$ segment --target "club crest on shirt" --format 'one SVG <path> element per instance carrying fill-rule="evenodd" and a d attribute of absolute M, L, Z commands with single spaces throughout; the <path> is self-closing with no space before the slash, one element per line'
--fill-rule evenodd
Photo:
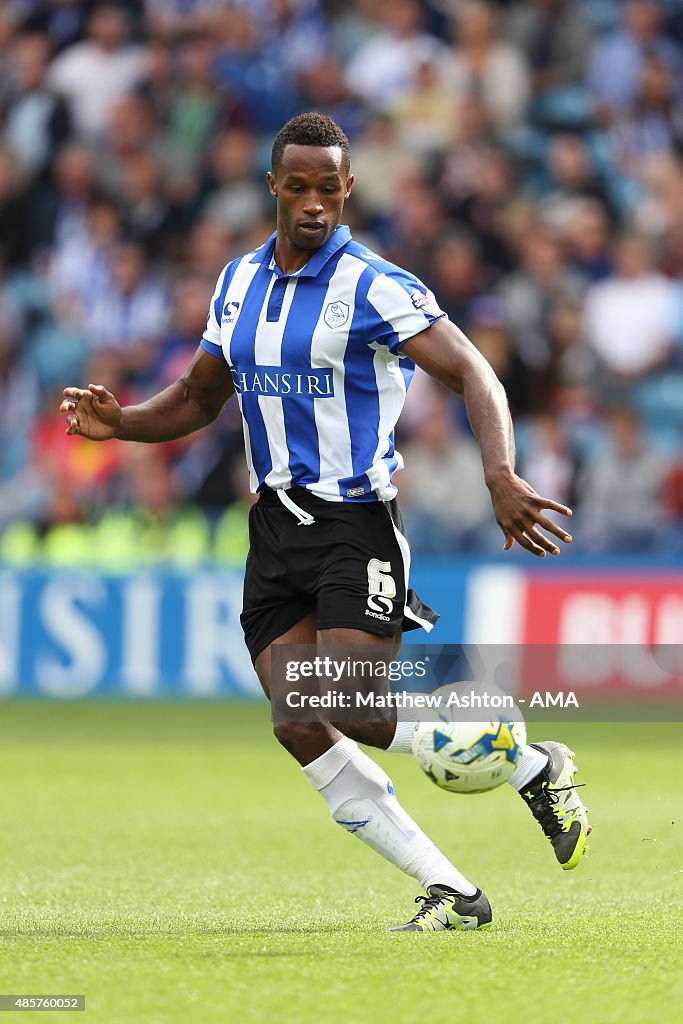
<path fill-rule="evenodd" d="M 325 310 L 324 320 L 328 327 L 334 329 L 342 326 L 348 321 L 350 314 L 350 305 L 343 301 L 339 300 L 328 303 Z"/>

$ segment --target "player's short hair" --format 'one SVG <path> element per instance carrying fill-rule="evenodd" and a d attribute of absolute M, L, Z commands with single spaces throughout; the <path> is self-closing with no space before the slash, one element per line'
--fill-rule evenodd
<path fill-rule="evenodd" d="M 342 151 L 342 166 L 347 173 L 350 166 L 350 148 L 348 138 L 336 122 L 330 117 L 319 112 L 307 112 L 296 116 L 288 121 L 279 131 L 272 146 L 271 161 L 272 170 L 276 171 L 281 163 L 285 147 L 290 144 L 317 147 L 340 147 Z"/>

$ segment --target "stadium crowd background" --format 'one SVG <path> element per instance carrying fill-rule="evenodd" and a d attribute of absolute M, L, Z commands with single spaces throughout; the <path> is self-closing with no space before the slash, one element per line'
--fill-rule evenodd
<path fill-rule="evenodd" d="M 64 384 L 103 383 L 127 404 L 151 394 L 178 377 L 198 345 L 217 274 L 228 260 L 261 243 L 272 230 L 274 208 L 264 183 L 272 138 L 285 119 L 306 108 L 334 115 L 351 139 L 356 185 L 344 219 L 362 241 L 420 276 L 493 365 L 507 389 L 517 429 L 520 472 L 542 493 L 575 507 L 575 548 L 583 552 L 681 553 L 683 541 L 683 3 L 529 0 L 493 3 L 465 0 L 154 0 L 104 5 L 58 0 L 6 0 L 0 11 L 0 560 L 8 564 L 94 564 L 117 571 L 152 562 L 242 564 L 246 548 L 247 479 L 237 407 L 231 402 L 212 429 L 165 447 L 67 440 L 58 407 Z M 408 467 L 398 478 L 414 549 L 431 553 L 495 551 L 501 544 L 462 403 L 418 372 L 400 425 L 399 445 Z"/>

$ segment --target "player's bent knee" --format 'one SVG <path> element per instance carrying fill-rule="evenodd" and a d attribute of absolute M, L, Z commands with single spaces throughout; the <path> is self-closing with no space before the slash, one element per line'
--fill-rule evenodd
<path fill-rule="evenodd" d="M 304 763 L 318 756 L 329 742 L 329 730 L 320 722 L 278 721 L 273 724 L 273 732 L 279 743 L 293 756 Z"/>
<path fill-rule="evenodd" d="M 388 748 L 396 733 L 396 718 L 387 716 L 386 720 L 380 720 L 365 722 L 336 721 L 331 723 L 338 731 L 357 742 L 384 750 Z"/>

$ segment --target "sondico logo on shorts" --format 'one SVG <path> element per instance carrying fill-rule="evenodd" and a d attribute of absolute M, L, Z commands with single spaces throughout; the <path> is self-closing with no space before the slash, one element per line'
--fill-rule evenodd
<path fill-rule="evenodd" d="M 373 558 L 367 564 L 368 588 L 367 608 L 365 610 L 365 615 L 386 622 L 391 621 L 391 614 L 393 610 L 393 599 L 396 595 L 396 585 L 391 573 L 391 563 Z"/>

